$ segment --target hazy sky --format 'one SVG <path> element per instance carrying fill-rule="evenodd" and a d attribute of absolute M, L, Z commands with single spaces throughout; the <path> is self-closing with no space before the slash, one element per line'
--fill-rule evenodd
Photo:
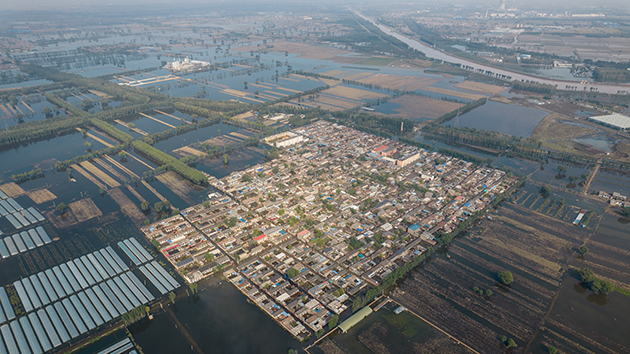
<path fill-rule="evenodd" d="M 198 6 L 206 9 L 219 4 L 245 5 L 254 3 L 258 5 L 284 4 L 293 4 L 308 5 L 313 0 L 188 0 L 106 0 L 102 1 L 92 0 L 0 0 L 0 9 L 43 10 L 97 10 L 102 7 L 120 8 L 149 5 L 170 5 L 185 10 L 186 6 Z M 552 6 L 556 8 L 566 8 L 566 10 L 575 12 L 584 10 L 588 7 L 604 7 L 630 8 L 630 0 L 556 0 L 552 1 L 546 0 L 507 0 L 508 6 L 515 1 L 516 6 L 529 9 L 538 6 L 545 8 Z M 393 3 L 416 4 L 421 7 L 437 4 L 449 4 L 458 5 L 477 4 L 495 8 L 500 0 L 430 0 L 426 1 L 410 0 L 381 0 L 377 1 L 353 0 L 319 0 L 315 3 L 320 5 L 328 3 L 332 5 L 348 4 L 353 5 L 389 4 Z M 191 12 L 196 8 L 190 7 Z"/>

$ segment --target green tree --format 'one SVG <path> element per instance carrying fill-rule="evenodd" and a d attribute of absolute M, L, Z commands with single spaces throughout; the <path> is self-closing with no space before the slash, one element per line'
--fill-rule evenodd
<path fill-rule="evenodd" d="M 487 289 L 485 292 L 486 296 L 490 296 L 494 293 L 493 292 L 491 289 Z"/>
<path fill-rule="evenodd" d="M 589 251 L 588 247 L 584 246 L 580 246 L 579 249 L 580 253 L 583 255 L 584 255 L 589 252 Z"/>
<path fill-rule="evenodd" d="M 298 275 L 299 275 L 299 271 L 297 269 L 293 268 L 288 268 L 286 272 L 287 276 L 291 279 Z"/>
<path fill-rule="evenodd" d="M 142 211 L 146 212 L 147 211 L 148 211 L 150 207 L 150 203 L 147 201 L 145 201 L 141 203 L 141 207 Z"/>
<path fill-rule="evenodd" d="M 210 206 L 210 202 L 208 201 L 204 201 L 203 204 L 203 206 L 207 208 L 208 207 Z"/>
<path fill-rule="evenodd" d="M 623 207 L 621 210 L 622 215 L 626 217 L 630 217 L 630 207 Z"/>
<path fill-rule="evenodd" d="M 67 206 L 63 203 L 61 203 L 57 205 L 56 209 L 59 211 L 63 212 L 66 208 Z"/>
<path fill-rule="evenodd" d="M 276 174 L 279 172 L 279 168 L 278 166 L 274 166 L 272 170 L 273 173 Z"/>
<path fill-rule="evenodd" d="M 557 354 L 558 352 L 556 348 L 552 346 L 551 345 L 548 349 L 548 353 L 551 354 Z"/>
<path fill-rule="evenodd" d="M 213 261 L 214 259 L 214 254 L 209 252 L 204 255 L 205 260 L 208 262 L 208 263 Z"/>
<path fill-rule="evenodd" d="M 502 271 L 498 273 L 498 277 L 501 283 L 508 285 L 512 283 L 514 279 L 512 273 L 509 271 Z"/>
<path fill-rule="evenodd" d="M 228 156 L 229 155 L 225 154 L 221 157 L 223 157 L 224 164 L 227 165 L 228 163 Z"/>
<path fill-rule="evenodd" d="M 144 224 L 148 226 L 149 224 L 150 226 L 150 220 L 149 219 L 145 219 L 144 222 Z"/>
<path fill-rule="evenodd" d="M 278 214 L 279 215 L 281 216 L 285 214 L 285 210 L 283 209 L 279 209 Z"/>
<path fill-rule="evenodd" d="M 168 297 L 169 295 L 169 298 L 173 304 L 175 303 L 176 295 L 174 292 L 169 292 Z"/>
<path fill-rule="evenodd" d="M 328 323 L 328 327 L 330 331 L 331 330 L 333 329 L 337 326 L 339 318 L 339 316 L 338 315 L 334 315 Z"/>
<path fill-rule="evenodd" d="M 551 191 L 550 187 L 546 186 L 547 185 L 542 185 L 540 189 L 540 193 L 544 195 L 548 195 L 552 192 Z"/>
<path fill-rule="evenodd" d="M 133 123 L 129 123 L 128 126 L 130 129 L 133 129 L 137 126 Z"/>
<path fill-rule="evenodd" d="M 512 348 L 517 347 L 517 345 L 513 339 L 511 338 L 509 338 L 506 344 L 507 348 Z"/>
<path fill-rule="evenodd" d="M 559 173 L 565 174 L 568 170 L 566 166 L 560 165 L 559 164 L 558 169 Z"/>

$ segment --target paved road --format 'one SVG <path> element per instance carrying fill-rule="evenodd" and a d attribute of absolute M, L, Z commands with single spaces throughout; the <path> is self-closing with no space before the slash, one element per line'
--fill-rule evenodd
<path fill-rule="evenodd" d="M 360 13 L 355 10 L 351 10 L 358 16 L 372 23 L 385 33 L 394 37 L 400 40 L 408 45 L 412 48 L 422 52 L 428 57 L 449 62 L 468 66 L 474 68 L 474 70 L 489 71 L 493 73 L 509 76 L 514 80 L 527 80 L 545 84 L 556 85 L 558 89 L 564 90 L 566 85 L 577 87 L 576 91 L 585 91 L 589 92 L 592 88 L 598 92 L 613 94 L 630 94 L 630 85 L 589 83 L 581 85 L 579 81 L 556 80 L 529 75 L 481 64 L 471 61 L 453 56 L 445 52 L 411 38 L 405 36 L 397 32 L 393 29 L 380 23 L 375 20 Z"/>

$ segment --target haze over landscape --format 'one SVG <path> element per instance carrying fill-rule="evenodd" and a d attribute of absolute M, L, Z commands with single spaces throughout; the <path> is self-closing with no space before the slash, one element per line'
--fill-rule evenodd
<path fill-rule="evenodd" d="M 0 354 L 77 353 L 307 353 L 311 354 L 364 353 L 630 353 L 630 82 L 630 5 L 624 1 L 424 1 L 418 2 L 196 1 L 4 1 L 0 5 Z"/>

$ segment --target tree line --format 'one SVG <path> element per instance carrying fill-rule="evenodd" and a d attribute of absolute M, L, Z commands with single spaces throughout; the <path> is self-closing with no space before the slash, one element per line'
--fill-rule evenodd
<path fill-rule="evenodd" d="M 173 170 L 185 178 L 196 184 L 206 183 L 207 179 L 203 173 L 186 165 L 186 164 L 168 154 L 163 152 L 141 140 L 135 140 L 132 144 L 134 149 L 155 160 L 165 165 L 167 170 Z"/>

